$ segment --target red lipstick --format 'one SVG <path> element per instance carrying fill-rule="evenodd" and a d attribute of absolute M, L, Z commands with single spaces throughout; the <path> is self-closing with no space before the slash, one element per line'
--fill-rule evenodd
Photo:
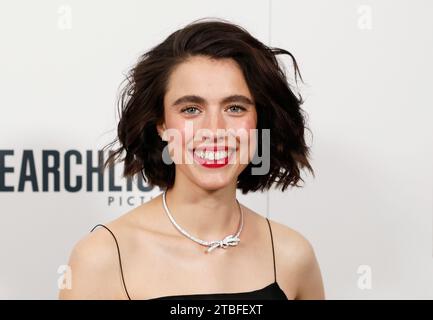
<path fill-rule="evenodd" d="M 225 166 L 229 163 L 229 159 L 234 152 L 235 154 L 235 150 L 231 149 L 231 153 L 230 155 L 228 146 L 207 146 L 205 147 L 198 147 L 198 148 L 193 150 L 193 158 L 201 165 L 207 168 L 220 168 Z M 213 160 L 205 159 L 201 158 L 194 153 L 197 150 L 205 152 L 208 151 L 212 151 L 214 152 L 223 150 L 227 152 L 228 154 L 226 157 L 218 160 Z"/>

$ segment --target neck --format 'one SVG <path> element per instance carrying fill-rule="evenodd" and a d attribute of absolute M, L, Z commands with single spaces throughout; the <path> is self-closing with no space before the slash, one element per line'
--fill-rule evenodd
<path fill-rule="evenodd" d="M 230 234 L 235 235 L 238 231 L 240 220 L 240 211 L 239 206 L 236 200 L 236 186 L 231 185 L 226 188 L 211 191 L 205 190 L 197 186 L 188 185 L 188 188 L 175 183 L 174 187 L 166 191 L 166 203 L 170 213 L 178 225 L 188 233 L 193 236 L 206 241 L 213 240 L 220 240 Z"/>

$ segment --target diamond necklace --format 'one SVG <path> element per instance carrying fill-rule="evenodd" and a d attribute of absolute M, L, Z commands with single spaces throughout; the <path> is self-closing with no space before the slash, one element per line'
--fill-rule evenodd
<path fill-rule="evenodd" d="M 240 241 L 239 236 L 242 230 L 243 226 L 243 213 L 242 209 L 238 200 L 236 198 L 240 211 L 240 224 L 238 232 L 234 235 L 229 235 L 222 240 L 206 241 L 197 238 L 189 234 L 177 224 L 172 216 L 169 211 L 166 202 L 166 189 L 163 193 L 163 205 L 165 210 L 170 220 L 177 229 L 183 234 L 187 237 L 196 242 L 202 245 L 209 247 L 206 251 L 207 254 L 216 248 L 220 247 L 225 249 L 229 246 L 236 246 Z"/>

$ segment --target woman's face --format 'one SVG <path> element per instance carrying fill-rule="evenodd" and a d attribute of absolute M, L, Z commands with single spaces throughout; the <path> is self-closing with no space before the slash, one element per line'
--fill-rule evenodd
<path fill-rule="evenodd" d="M 168 146 L 170 157 L 176 165 L 176 181 L 181 174 L 195 184 L 206 190 L 214 190 L 223 188 L 229 185 L 236 185 L 237 177 L 245 168 L 251 160 L 256 147 L 255 131 L 257 124 L 257 116 L 255 103 L 239 66 L 233 59 L 226 59 L 214 60 L 204 56 L 195 56 L 177 66 L 171 74 L 169 79 L 166 93 L 164 97 L 164 123 L 158 127 L 159 133 L 169 142 Z"/>

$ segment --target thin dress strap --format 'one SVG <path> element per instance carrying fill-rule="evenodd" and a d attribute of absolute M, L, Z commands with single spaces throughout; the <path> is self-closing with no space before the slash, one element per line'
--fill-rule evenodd
<path fill-rule="evenodd" d="M 272 232 L 271 226 L 268 218 L 266 216 L 266 219 L 268 223 L 269 228 L 271 237 L 272 248 L 273 258 L 274 274 L 274 282 L 276 282 L 276 272 L 275 257 L 274 248 Z"/>
<path fill-rule="evenodd" d="M 100 226 L 104 228 L 109 231 L 109 232 L 112 236 L 114 238 L 117 250 L 120 268 L 121 273 L 121 277 L 124 289 L 129 300 L 131 300 L 127 289 L 126 286 L 124 278 L 122 265 L 120 251 L 119 247 L 118 242 L 114 234 L 109 228 L 102 224 L 97 224 L 97 225 L 93 227 L 93 229 L 89 232 L 93 232 L 93 231 L 96 227 Z"/>

